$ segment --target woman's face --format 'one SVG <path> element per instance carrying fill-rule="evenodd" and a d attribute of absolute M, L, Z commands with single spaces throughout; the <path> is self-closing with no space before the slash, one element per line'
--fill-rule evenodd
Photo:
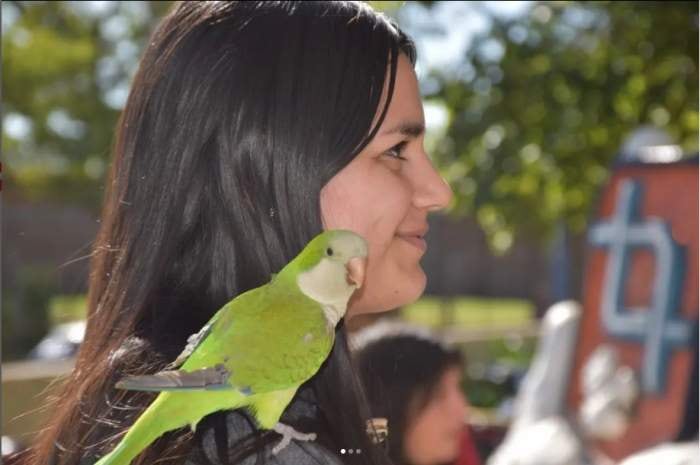
<path fill-rule="evenodd" d="M 322 189 L 320 202 L 324 229 L 347 229 L 359 233 L 368 241 L 369 249 L 364 284 L 352 297 L 347 310 L 348 316 L 389 310 L 414 301 L 422 294 L 426 283 L 426 277 L 419 262 L 425 251 L 425 240 L 420 238 L 427 233 L 427 212 L 444 208 L 450 201 L 452 193 L 445 181 L 439 176 L 423 148 L 424 116 L 416 77 L 409 60 L 400 53 L 393 97 L 385 118 L 374 139 L 345 167 L 332 178 Z"/>
<path fill-rule="evenodd" d="M 467 414 L 467 404 L 460 387 L 461 368 L 454 367 L 446 370 L 441 379 L 434 395 L 423 409 L 409 421 L 404 438 L 404 453 L 409 462 L 415 465 L 431 465 L 454 461 L 459 453 L 461 434 L 465 426 L 465 418 Z"/>

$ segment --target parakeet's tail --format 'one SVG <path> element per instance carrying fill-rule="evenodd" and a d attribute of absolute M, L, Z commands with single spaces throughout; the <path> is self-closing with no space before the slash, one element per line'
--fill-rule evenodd
<path fill-rule="evenodd" d="M 105 456 L 98 460 L 94 465 L 126 465 L 130 464 L 132 460 L 156 438 L 148 438 L 143 434 L 139 439 L 145 440 L 140 444 L 135 444 L 133 440 L 129 440 L 125 437 L 114 449 Z"/>
<path fill-rule="evenodd" d="M 114 449 L 95 463 L 95 465 L 129 465 L 133 459 L 159 437 L 167 431 L 183 426 L 182 424 L 167 424 L 167 419 L 173 417 L 162 411 L 158 407 L 159 403 L 157 399 L 138 419 Z"/>

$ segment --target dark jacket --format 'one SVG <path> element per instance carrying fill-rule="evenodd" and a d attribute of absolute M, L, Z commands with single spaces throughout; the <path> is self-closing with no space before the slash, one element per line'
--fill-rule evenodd
<path fill-rule="evenodd" d="M 230 448 L 254 431 L 254 421 L 243 409 L 216 413 L 205 418 L 198 424 L 193 447 L 185 462 L 185 465 L 234 465 L 233 461 L 222 460 L 222 455 L 228 452 L 231 456 Z M 258 462 L 258 452 L 234 464 L 236 465 L 344 465 L 337 452 L 333 453 L 316 441 L 292 441 L 276 455 L 272 455 L 271 450 L 283 436 L 274 433 L 275 440 L 264 449 L 263 460 Z M 292 426 L 300 424 L 315 422 L 319 412 L 313 391 L 308 387 L 299 391 L 280 419 L 281 422 Z M 17 454 L 16 460 L 13 456 L 8 464 L 23 465 L 26 454 Z M 91 465 L 98 459 L 91 457 L 84 457 L 80 464 Z M 308 433 L 316 431 L 297 428 L 299 432 Z"/>
<path fill-rule="evenodd" d="M 226 463 L 221 457 L 243 438 L 249 435 L 254 430 L 253 421 L 249 415 L 242 410 L 221 412 L 219 420 L 208 423 L 199 428 L 195 437 L 195 445 L 184 465 L 225 465 Z M 263 461 L 259 463 L 256 453 L 235 464 L 237 465 L 344 465 L 339 456 L 339 451 L 330 451 L 316 441 L 301 441 L 293 440 L 276 455 L 272 455 L 271 450 L 278 443 L 282 436 L 274 434 L 275 440 L 265 448 Z M 289 425 L 304 424 L 306 419 L 311 420 L 316 418 L 318 414 L 318 409 L 311 389 L 305 389 L 297 394 L 280 419 L 281 422 Z M 315 432 L 297 427 L 299 432 L 306 433 Z"/>

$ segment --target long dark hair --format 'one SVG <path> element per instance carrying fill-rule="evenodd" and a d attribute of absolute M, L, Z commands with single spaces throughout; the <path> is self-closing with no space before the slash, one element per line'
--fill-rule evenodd
<path fill-rule="evenodd" d="M 438 336 L 425 329 L 399 323 L 381 322 L 360 331 L 353 340 L 353 358 L 364 386 L 372 417 L 382 417 L 388 420 L 389 434 L 387 440 L 387 447 L 390 457 L 395 465 L 407 465 L 411 463 L 405 454 L 404 441 L 408 426 L 427 405 L 434 396 L 436 388 L 447 369 L 455 367 L 462 369 L 465 361 L 462 353 L 458 348 L 449 346 L 442 342 Z"/>
<path fill-rule="evenodd" d="M 89 288 L 87 333 L 74 369 L 55 402 L 52 420 L 36 442 L 30 464 L 78 464 L 83 457 L 99 457 L 110 449 L 156 395 L 112 389 L 121 376 L 158 371 L 177 356 L 189 335 L 197 331 L 223 304 L 244 291 L 262 285 L 322 229 L 319 200 L 322 186 L 357 155 L 375 135 L 391 101 L 399 52 L 415 63 L 415 46 L 390 20 L 360 2 L 183 2 L 176 4 L 155 30 L 144 53 L 117 128 L 100 229 L 93 251 Z M 382 463 L 381 454 L 372 450 L 364 429 L 363 393 L 352 368 L 344 326 L 341 322 L 330 358 L 303 388 L 313 390 L 320 412 L 315 430 L 323 431 L 318 440 L 332 451 L 353 443 L 367 451 L 360 456 L 343 458 L 347 463 Z M 192 434 L 184 429 L 166 433 L 132 463 L 180 463 L 193 445 Z M 381 97 L 385 84 L 390 92 L 383 106 Z"/>

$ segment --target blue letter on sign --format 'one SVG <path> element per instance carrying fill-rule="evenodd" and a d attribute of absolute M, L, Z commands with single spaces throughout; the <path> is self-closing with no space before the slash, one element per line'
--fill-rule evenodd
<path fill-rule="evenodd" d="M 611 336 L 644 344 L 644 354 L 641 377 L 642 388 L 644 392 L 660 395 L 665 391 L 667 369 L 671 350 L 688 346 L 694 342 L 695 327 L 697 323 L 683 318 L 678 314 L 685 268 L 683 249 L 673 239 L 668 224 L 659 218 L 649 218 L 643 222 L 637 211 L 641 194 L 641 186 L 636 181 L 622 180 L 619 185 L 616 209 L 609 221 L 596 223 L 590 229 L 589 240 L 593 246 L 608 247 L 608 257 L 604 277 L 601 314 L 601 320 L 604 328 Z M 655 258 L 656 265 L 650 306 L 645 308 L 625 308 L 624 300 L 630 253 L 635 248 L 649 248 Z"/>

